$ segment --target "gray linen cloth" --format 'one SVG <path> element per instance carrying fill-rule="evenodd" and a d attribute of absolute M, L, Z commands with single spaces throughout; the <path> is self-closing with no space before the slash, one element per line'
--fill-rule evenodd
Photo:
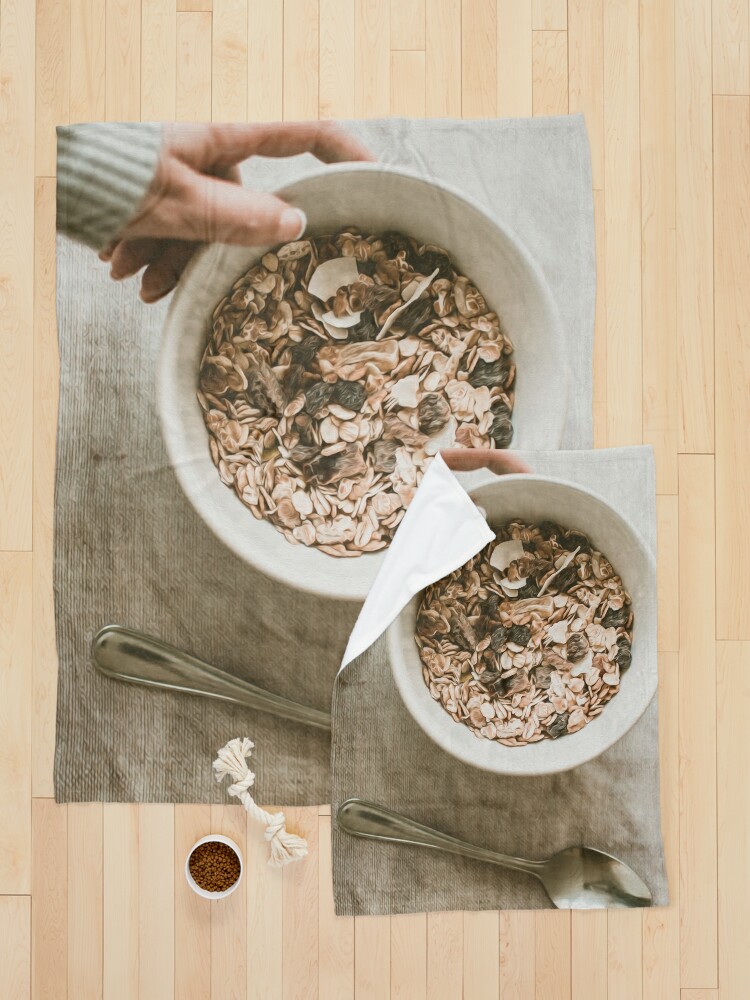
<path fill-rule="evenodd" d="M 336 681 L 333 704 L 332 809 L 351 796 L 374 801 L 469 842 L 517 856 L 541 860 L 570 845 L 583 844 L 605 850 L 630 863 L 651 889 L 655 906 L 666 904 L 668 897 L 660 824 L 659 757 L 656 698 L 628 735 L 595 760 L 565 773 L 525 778 L 494 775 L 463 764 L 439 748 L 409 716 L 392 679 L 385 635 L 344 669 Z M 362 915 L 440 910 L 527 909 L 553 907 L 540 883 L 530 876 L 427 849 L 362 840 L 335 829 L 332 834 L 334 899 L 337 914 Z M 654 460 L 649 446 L 577 452 L 521 453 L 536 473 L 564 478 L 599 493 L 634 524 L 649 547 L 656 552 Z"/>
<path fill-rule="evenodd" d="M 329 707 L 333 681 L 359 607 L 318 598 L 286 587 L 255 572 L 218 543 L 181 493 L 163 446 L 156 409 L 156 379 L 160 333 L 167 305 L 143 306 L 133 282 L 113 284 L 91 250 L 60 237 L 57 257 L 58 322 L 61 357 L 55 519 L 55 589 L 59 670 L 54 793 L 58 801 L 222 801 L 226 793 L 214 783 L 210 766 L 218 748 L 234 736 L 248 734 L 256 741 L 257 799 L 290 806 L 330 802 L 330 742 L 327 735 L 227 704 L 134 687 L 100 677 L 90 665 L 89 646 L 94 633 L 106 623 L 120 623 L 153 634 L 243 678 L 319 708 Z M 565 447 L 582 449 L 591 445 L 591 365 L 595 284 L 593 217 L 588 139 L 581 115 L 563 118 L 508 121 L 415 121 L 399 119 L 347 123 L 386 164 L 399 164 L 450 183 L 473 196 L 517 233 L 541 265 L 561 313 L 576 379 L 576 396 L 566 416 Z M 253 159 L 242 170 L 246 181 L 262 189 L 281 187 L 318 166 L 308 155 L 287 160 Z"/>

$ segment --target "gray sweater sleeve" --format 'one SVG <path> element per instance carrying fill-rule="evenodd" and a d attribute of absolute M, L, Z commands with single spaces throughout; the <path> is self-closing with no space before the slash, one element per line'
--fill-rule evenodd
<path fill-rule="evenodd" d="M 162 141 L 162 126 L 156 123 L 98 123 L 57 127 L 57 229 L 97 249 L 107 245 L 124 227 L 136 212 L 155 174 Z"/>

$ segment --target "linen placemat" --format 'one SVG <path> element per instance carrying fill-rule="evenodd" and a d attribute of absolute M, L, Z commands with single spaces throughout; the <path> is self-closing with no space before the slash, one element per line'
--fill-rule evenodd
<path fill-rule="evenodd" d="M 61 359 L 55 518 L 55 593 L 59 670 L 54 793 L 59 801 L 219 801 L 224 794 L 214 783 L 209 763 L 229 737 L 247 733 L 257 742 L 258 800 L 289 805 L 319 804 L 330 800 L 330 742 L 325 734 L 220 702 L 143 689 L 102 678 L 91 667 L 89 648 L 92 637 L 104 624 L 119 623 L 150 633 L 230 672 L 296 700 L 327 709 L 336 672 L 359 606 L 328 600 L 285 587 L 253 570 L 218 542 L 181 493 L 164 449 L 156 408 L 158 349 L 167 305 L 143 306 L 134 282 L 114 283 L 91 251 L 60 236 L 57 256 L 58 322 Z M 595 283 L 592 198 L 588 140 L 581 115 L 556 119 L 463 122 L 393 120 L 342 123 L 357 133 L 387 165 L 404 165 L 468 192 L 521 237 L 542 268 L 560 310 L 572 367 L 576 372 L 576 394 L 566 415 L 565 447 L 580 448 L 591 445 L 591 364 Z M 310 156 L 281 161 L 255 158 L 242 168 L 245 181 L 262 190 L 283 186 L 320 166 Z"/>
<path fill-rule="evenodd" d="M 568 846 L 580 844 L 599 848 L 629 863 L 651 889 L 655 906 L 668 902 L 660 824 L 657 698 L 629 733 L 601 756 L 570 771 L 547 776 L 513 777 L 492 774 L 461 763 L 438 747 L 420 728 L 403 705 L 392 677 L 385 634 L 342 670 L 336 681 L 333 700 L 332 813 L 350 796 L 374 801 L 461 839 L 511 855 L 541 860 Z M 440 910 L 533 909 L 553 906 L 539 882 L 530 876 L 427 849 L 362 840 L 335 829 L 332 835 L 334 899 L 337 913 L 360 915 Z M 558 477 L 595 491 L 631 521 L 654 554 L 656 545 L 654 464 L 649 446 L 578 452 L 520 453 L 536 473 Z"/>

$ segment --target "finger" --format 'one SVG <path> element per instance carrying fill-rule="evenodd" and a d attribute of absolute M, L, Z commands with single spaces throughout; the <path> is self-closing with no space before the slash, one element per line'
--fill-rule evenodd
<path fill-rule="evenodd" d="M 289 205 L 272 195 L 250 191 L 228 181 L 191 173 L 173 193 L 162 198 L 146 213 L 130 227 L 134 236 L 160 236 L 204 242 L 217 242 L 251 246 L 268 245 L 300 238 L 306 226 L 306 217 L 302 211 Z"/>
<path fill-rule="evenodd" d="M 198 248 L 200 244 L 184 241 L 168 241 L 163 252 L 146 269 L 142 277 L 140 295 L 144 302 L 153 303 L 164 297 L 175 288 L 186 266 Z"/>
<path fill-rule="evenodd" d="M 201 169 L 208 167 L 226 168 L 253 155 L 280 157 L 309 152 L 324 162 L 375 160 L 374 154 L 358 140 L 332 122 L 303 122 L 299 123 L 269 123 L 246 125 L 235 124 L 194 126 L 172 126 L 169 135 L 169 148 L 186 162 Z"/>
<path fill-rule="evenodd" d="M 116 240 L 111 242 L 100 250 L 98 254 L 99 259 L 105 263 L 110 261 L 119 241 Z"/>
<path fill-rule="evenodd" d="M 486 468 L 498 475 L 513 473 L 529 473 L 533 470 L 513 452 L 502 449 L 459 449 L 442 449 L 440 453 L 446 463 L 453 471 L 466 472 Z"/>
<path fill-rule="evenodd" d="M 143 267 L 150 263 L 163 249 L 163 240 L 156 238 L 123 239 L 116 246 L 111 258 L 110 276 L 115 280 L 121 280 L 135 274 Z"/>

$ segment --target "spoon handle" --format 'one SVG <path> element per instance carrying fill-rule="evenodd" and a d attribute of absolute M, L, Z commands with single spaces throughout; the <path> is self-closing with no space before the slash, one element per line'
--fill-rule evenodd
<path fill-rule="evenodd" d="M 330 731 L 331 722 L 329 714 L 295 702 L 274 694 L 209 665 L 174 647 L 124 626 L 110 625 L 99 630 L 92 643 L 92 656 L 96 669 L 103 674 L 122 681 L 225 700 L 317 728 Z"/>
<path fill-rule="evenodd" d="M 431 848 L 525 872 L 539 877 L 544 862 L 535 862 L 508 856 L 468 843 L 414 821 L 398 813 L 372 802 L 352 798 L 345 801 L 338 809 L 336 819 L 337 825 L 349 834 L 369 839 L 389 841 Z"/>

